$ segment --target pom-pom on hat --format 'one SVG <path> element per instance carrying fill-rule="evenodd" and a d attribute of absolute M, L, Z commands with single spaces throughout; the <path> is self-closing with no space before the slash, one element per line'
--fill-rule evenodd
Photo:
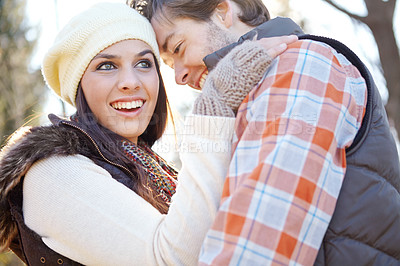
<path fill-rule="evenodd" d="M 74 106 L 77 92 L 78 85 L 87 67 L 92 59 L 101 51 L 113 44 L 123 40 L 134 39 L 142 40 L 150 46 L 159 63 L 160 57 L 155 35 L 153 30 L 149 21 L 135 10 L 122 3 L 98 3 L 87 10 L 72 18 L 64 28 L 58 34 L 52 46 L 45 55 L 42 65 L 42 73 L 47 84 L 50 88 L 64 100 Z"/>

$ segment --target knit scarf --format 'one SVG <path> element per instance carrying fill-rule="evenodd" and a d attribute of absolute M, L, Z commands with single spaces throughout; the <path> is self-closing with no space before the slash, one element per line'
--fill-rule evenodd
<path fill-rule="evenodd" d="M 177 180 L 177 172 L 174 168 L 170 166 L 157 154 L 147 145 L 143 143 L 138 143 L 137 145 L 129 141 L 122 141 L 122 148 L 124 152 L 129 159 L 135 163 L 139 164 L 149 176 L 149 180 L 158 193 L 167 204 L 171 203 L 171 198 L 174 194 L 176 190 Z"/>

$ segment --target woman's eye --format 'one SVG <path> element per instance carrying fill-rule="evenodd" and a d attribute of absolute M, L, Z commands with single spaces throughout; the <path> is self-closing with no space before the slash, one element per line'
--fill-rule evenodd
<path fill-rule="evenodd" d="M 135 65 L 141 68 L 151 68 L 152 66 L 152 62 L 151 62 L 148 60 L 142 60 L 140 61 Z"/>
<path fill-rule="evenodd" d="M 97 67 L 97 70 L 110 70 L 115 68 L 115 66 L 111 63 L 106 62 L 101 64 Z"/>

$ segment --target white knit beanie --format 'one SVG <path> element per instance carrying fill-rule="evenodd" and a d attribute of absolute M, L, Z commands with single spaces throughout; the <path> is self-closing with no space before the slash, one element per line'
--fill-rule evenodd
<path fill-rule="evenodd" d="M 159 63 L 160 61 L 160 56 L 154 32 L 149 21 L 135 10 L 122 3 L 98 3 L 89 9 L 72 18 L 69 22 L 60 32 L 57 36 L 53 45 L 45 55 L 42 66 L 42 73 L 47 84 L 50 88 L 64 100 L 74 106 L 77 92 L 78 85 L 87 67 L 92 59 L 100 52 L 111 45 L 120 41 L 130 39 L 137 39 L 146 42 L 152 49 Z"/>

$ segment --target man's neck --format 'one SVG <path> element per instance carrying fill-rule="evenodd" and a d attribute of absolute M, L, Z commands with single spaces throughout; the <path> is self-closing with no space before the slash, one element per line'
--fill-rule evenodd
<path fill-rule="evenodd" d="M 234 35 L 235 33 L 236 39 L 238 39 L 243 35 L 247 33 L 255 28 L 254 26 L 250 26 L 242 22 L 241 22 L 234 24 L 230 30 Z"/>

